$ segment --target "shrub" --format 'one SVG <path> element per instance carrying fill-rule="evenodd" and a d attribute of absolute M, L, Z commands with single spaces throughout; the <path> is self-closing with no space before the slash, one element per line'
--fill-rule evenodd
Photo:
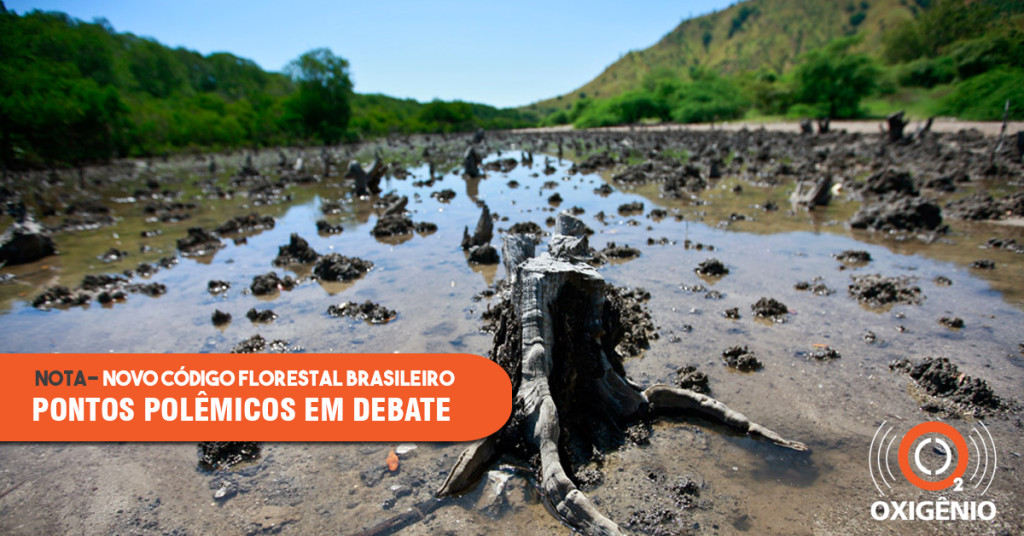
<path fill-rule="evenodd" d="M 724 78 L 711 74 L 706 74 L 693 81 L 682 86 L 677 93 L 671 116 L 674 121 L 685 123 L 718 121 L 741 118 L 751 104 L 743 96 L 737 85 L 730 79 Z"/>
<path fill-rule="evenodd" d="M 667 105 L 664 100 L 657 97 L 646 91 L 640 90 L 625 93 L 619 96 L 595 102 L 583 108 L 580 114 L 573 124 L 578 128 L 588 128 L 640 122 L 639 120 L 653 118 L 666 120 L 670 117 Z"/>
<path fill-rule="evenodd" d="M 1016 30 L 1010 30 L 986 35 L 973 39 L 958 42 L 949 49 L 949 54 L 955 64 L 956 73 L 964 79 L 981 74 L 1001 66 L 1024 67 L 1024 33 Z"/>
<path fill-rule="evenodd" d="M 858 35 L 854 37 L 837 39 L 820 49 L 813 50 L 805 54 L 794 72 L 797 100 L 803 103 L 826 107 L 828 116 L 832 118 L 846 118 L 860 116 L 859 103 L 861 98 L 869 94 L 876 88 L 879 71 L 872 59 L 864 54 L 850 52 L 850 48 L 861 41 Z"/>
<path fill-rule="evenodd" d="M 930 88 L 936 85 L 952 82 L 958 73 L 953 58 L 946 56 L 941 56 L 937 58 L 922 58 L 896 67 L 896 77 L 899 84 L 905 87 L 917 87 Z"/>
<path fill-rule="evenodd" d="M 972 120 L 998 120 L 1002 118 L 1005 102 L 1010 100 L 1010 118 L 1016 120 L 1024 119 L 1024 69 L 1016 68 L 1000 68 L 959 83 L 942 103 L 942 113 Z"/>

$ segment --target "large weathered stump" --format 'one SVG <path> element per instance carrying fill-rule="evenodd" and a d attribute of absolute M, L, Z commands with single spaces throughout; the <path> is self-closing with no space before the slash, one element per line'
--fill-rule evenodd
<path fill-rule="evenodd" d="M 711 398 L 688 390 L 658 385 L 645 390 L 626 378 L 622 357 L 615 351 L 623 313 L 609 297 L 613 291 L 596 270 L 582 260 L 589 254 L 586 225 L 567 213 L 561 213 L 547 252 L 536 257 L 532 236 L 507 235 L 502 251 L 509 280 L 502 298 L 492 358 L 510 375 L 515 393 L 513 416 L 500 432 L 476 442 L 464 451 L 437 493 L 440 497 L 468 489 L 499 454 L 509 452 L 539 459 L 541 486 L 558 517 L 586 535 L 620 535 L 619 525 L 603 515 L 575 485 L 565 471 L 577 453 L 616 446 L 630 424 L 660 413 L 690 413 L 715 421 L 746 434 L 761 437 L 788 448 L 806 450 L 802 443 L 789 441 Z"/>

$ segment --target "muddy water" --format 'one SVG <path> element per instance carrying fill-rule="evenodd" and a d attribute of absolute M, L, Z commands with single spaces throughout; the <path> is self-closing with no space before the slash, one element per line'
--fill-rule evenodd
<path fill-rule="evenodd" d="M 587 491 L 599 508 L 627 529 L 640 527 L 643 514 L 664 508 L 666 479 L 686 477 L 702 484 L 696 504 L 661 514 L 665 533 L 831 534 L 933 533 L 935 525 L 907 522 L 887 524 L 871 520 L 868 508 L 878 497 L 865 462 L 871 437 L 880 422 L 917 423 L 928 419 L 906 377 L 888 371 L 888 362 L 901 357 L 947 356 L 969 375 L 985 378 L 1001 396 L 1018 399 L 1024 385 L 1024 364 L 1017 344 L 1024 342 L 1024 261 L 1019 254 L 977 248 L 993 235 L 1024 241 L 1020 226 L 955 225 L 949 238 L 933 244 L 849 232 L 843 225 L 858 205 L 843 198 L 818 212 L 787 211 L 788 187 L 759 187 L 737 178 L 722 179 L 697 202 L 661 200 L 653 188 L 597 196 L 593 190 L 608 179 L 598 174 L 568 176 L 569 161 L 551 163 L 557 172 L 544 176 L 541 154 L 534 165 L 470 182 L 450 172 L 428 189 L 411 183 L 428 178 L 426 167 L 414 168 L 409 179 L 387 178 L 384 188 L 409 196 L 413 220 L 437 223 L 438 232 L 385 243 L 369 235 L 376 217 L 370 201 L 352 200 L 348 186 L 336 178 L 289 189 L 292 201 L 254 209 L 276 217 L 276 226 L 203 259 L 185 259 L 147 279 L 167 285 L 168 293 L 156 298 L 131 293 L 124 303 L 39 311 L 26 303 L 43 285 L 76 285 L 84 274 L 113 273 L 175 254 L 174 241 L 194 225 L 209 227 L 253 210 L 244 199 L 202 201 L 189 220 L 175 224 L 147 223 L 138 203 L 112 203 L 117 225 L 57 236 L 61 256 L 12 270 L 18 279 L 1 287 L 0 350 L 7 352 L 226 352 L 251 334 L 288 341 L 293 348 L 313 352 L 489 352 L 492 337 L 479 331 L 481 312 L 490 302 L 472 297 L 505 275 L 500 268 L 469 265 L 459 246 L 463 227 L 474 227 L 482 200 L 500 217 L 496 230 L 527 220 L 541 225 L 559 209 L 582 207 L 582 219 L 596 231 L 590 244 L 599 249 L 609 242 L 640 248 L 641 257 L 599 269 L 612 284 L 645 287 L 653 296 L 648 304 L 662 335 L 643 356 L 626 361 L 627 373 L 640 384 L 673 383 L 677 368 L 690 364 L 709 374 L 712 395 L 754 420 L 810 445 L 812 454 L 797 454 L 744 438 L 694 418 L 656 423 L 648 446 L 627 446 L 604 457 L 602 485 Z M 258 463 L 214 475 L 196 470 L 195 444 L 11 444 L 0 446 L 0 494 L 1 533 L 170 534 L 353 533 L 427 502 L 462 449 L 458 444 L 420 444 L 402 457 L 400 471 L 386 475 L 384 460 L 392 444 L 269 444 Z M 477 487 L 406 528 L 401 534 L 569 534 L 548 512 L 528 470 L 499 464 Z M 987 497 L 999 506 L 997 522 L 943 526 L 944 531 L 968 533 L 1024 530 L 1020 424 L 1011 417 L 986 420 L 999 449 L 1000 469 Z M 374 269 L 359 281 L 323 285 L 305 278 L 309 270 L 273 268 L 271 261 L 292 232 L 301 234 L 319 254 L 336 252 L 373 261 Z M 912 277 L 924 293 L 924 303 L 872 311 L 846 295 L 851 275 L 866 273 Z M 379 326 L 326 315 L 328 305 L 368 299 L 398 311 L 396 320 Z M 273 271 L 301 278 L 296 289 L 267 298 L 245 292 L 254 276 Z M 720 362 L 723 348 L 747 344 L 766 366 L 757 373 L 733 373 Z M 792 312 L 781 325 L 754 320 L 750 306 L 764 295 L 784 302 Z M 346 228 L 340 235 L 318 236 L 315 225 L 324 202 L 340 200 L 343 211 L 325 218 Z M 731 272 L 719 279 L 702 279 L 692 269 L 710 256 L 722 260 Z M 874 259 L 865 266 L 845 267 L 831 256 L 846 249 L 866 249 Z M 801 356 L 823 343 L 841 352 L 839 360 L 818 363 Z M 817 279 L 836 292 L 825 297 L 794 289 L 795 283 Z M 272 307 L 279 319 L 270 324 L 250 324 L 244 312 Z M 108 265 L 96 258 L 113 245 L 131 255 Z M 620 216 L 616 207 L 635 200 L 645 203 L 644 214 Z M 215 308 L 231 313 L 234 321 L 218 329 L 209 320 Z M 231 289 L 217 297 L 206 291 L 209 279 L 230 281 Z M 953 331 L 938 324 L 940 316 L 960 316 L 966 327 Z M 997 269 L 981 272 L 967 266 L 979 257 L 995 260 Z M 456 197 L 444 204 L 428 194 L 448 187 Z M 723 295 L 715 300 L 691 289 L 698 284 Z M 905 492 L 902 499 L 923 500 L 936 494 Z M 783 208 L 769 213 L 758 207 L 770 199 Z M 649 217 L 657 206 L 671 211 L 664 220 Z M 502 498 L 494 503 L 489 494 L 504 481 Z M 161 229 L 160 237 L 140 238 L 143 229 Z M 735 306 L 742 317 L 731 321 L 722 312 Z M 555 191 L 564 199 L 556 208 L 547 199 Z M 952 279 L 951 287 L 934 283 L 939 275 Z M 229 492 L 226 500 L 213 499 L 221 487 Z M 873 345 L 863 339 L 868 330 L 878 337 Z M 714 248 L 685 247 L 686 240 Z"/>

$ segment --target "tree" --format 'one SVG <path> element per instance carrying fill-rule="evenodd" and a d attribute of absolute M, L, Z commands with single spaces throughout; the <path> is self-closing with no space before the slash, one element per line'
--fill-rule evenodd
<path fill-rule="evenodd" d="M 672 106 L 672 120 L 683 123 L 709 122 L 738 119 L 743 116 L 750 104 L 732 79 L 720 76 L 713 71 L 695 67 L 691 72 L 691 81 L 681 86 L 674 98 Z"/>
<path fill-rule="evenodd" d="M 335 55 L 327 48 L 318 48 L 305 53 L 289 64 L 286 70 L 298 86 L 298 92 L 288 101 L 288 108 L 299 126 L 302 135 L 317 138 L 328 144 L 336 142 L 345 134 L 351 114 L 351 107 L 350 103 L 353 87 L 349 74 L 349 61 Z"/>
<path fill-rule="evenodd" d="M 861 41 L 858 36 L 834 40 L 823 48 L 808 52 L 794 71 L 796 86 L 797 101 L 817 107 L 830 118 L 847 118 L 859 115 L 859 101 L 875 89 L 879 70 L 870 57 L 864 54 L 850 53 L 850 48 Z"/>
<path fill-rule="evenodd" d="M 435 99 L 421 108 L 418 118 L 424 128 L 430 132 L 450 132 L 471 130 L 476 127 L 471 107 L 468 103 L 459 101 L 447 102 Z"/>

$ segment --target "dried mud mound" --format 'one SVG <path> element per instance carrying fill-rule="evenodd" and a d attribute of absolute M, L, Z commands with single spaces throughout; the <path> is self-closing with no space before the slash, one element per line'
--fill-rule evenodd
<path fill-rule="evenodd" d="M 382 210 L 370 234 L 377 238 L 399 237 L 412 234 L 414 231 L 423 234 L 428 234 L 437 231 L 437 225 L 430 222 L 418 222 L 414 223 L 406 209 L 408 202 L 408 196 L 398 196 L 392 193 L 381 197 L 375 205 Z"/>
<path fill-rule="evenodd" d="M 500 261 L 500 256 L 496 248 L 489 244 L 485 244 L 472 247 L 469 252 L 467 261 L 472 264 L 491 265 L 498 264 Z"/>
<path fill-rule="evenodd" d="M 215 295 L 223 293 L 230 289 L 231 285 L 229 282 L 221 280 L 210 280 L 207 285 L 207 289 L 209 293 Z"/>
<path fill-rule="evenodd" d="M 767 319 L 777 323 L 784 323 L 789 310 L 787 306 L 781 302 L 773 298 L 762 297 L 756 303 L 751 306 L 751 308 L 755 317 Z"/>
<path fill-rule="evenodd" d="M 317 220 L 316 224 L 317 230 L 319 234 L 328 235 L 338 234 L 342 233 L 344 229 L 343 225 L 339 224 L 332 224 L 325 220 L 321 219 L 322 220 Z"/>
<path fill-rule="evenodd" d="M 518 161 L 513 158 L 503 158 L 484 163 L 482 166 L 485 171 L 499 171 L 503 173 L 508 173 L 515 169 L 518 165 Z"/>
<path fill-rule="evenodd" d="M 619 260 L 630 260 L 638 257 L 642 254 L 639 249 L 631 247 L 628 245 L 618 245 L 611 241 L 608 245 L 597 253 L 594 258 L 593 264 L 603 264 L 612 259 Z"/>
<path fill-rule="evenodd" d="M 909 196 L 918 196 L 919 192 L 909 172 L 901 170 L 886 169 L 868 177 L 868 178 L 859 188 L 863 195 L 868 195 L 883 196 L 892 192 L 902 195 Z"/>
<path fill-rule="evenodd" d="M 303 351 L 300 347 L 289 347 L 288 341 L 278 340 L 268 341 L 259 334 L 256 334 L 235 345 L 230 353 L 291 353 Z"/>
<path fill-rule="evenodd" d="M 32 306 L 39 309 L 47 309 L 53 306 L 71 306 L 87 304 L 90 300 L 89 296 L 81 292 L 74 292 L 66 286 L 59 285 L 46 288 L 44 292 L 34 298 L 32 302 Z"/>
<path fill-rule="evenodd" d="M 373 268 L 373 262 L 355 257 L 346 257 L 337 253 L 333 253 L 324 256 L 318 261 L 312 272 L 322 281 L 348 281 L 360 277 Z"/>
<path fill-rule="evenodd" d="M 249 233 L 266 230 L 273 229 L 275 225 L 275 219 L 271 216 L 261 216 L 257 213 L 253 212 L 245 216 L 234 217 L 226 221 L 215 229 L 218 234 L 225 235 Z"/>
<path fill-rule="evenodd" d="M 993 237 L 986 242 L 985 247 L 996 249 L 1003 249 L 1020 254 L 1024 254 L 1024 245 L 1011 238 L 1001 238 Z"/>
<path fill-rule="evenodd" d="M 942 223 L 942 209 L 932 201 L 919 197 L 905 197 L 895 193 L 891 193 L 877 201 L 863 205 L 849 222 L 851 227 L 857 229 L 867 229 L 885 232 L 907 232 L 940 231 L 944 230 Z"/>
<path fill-rule="evenodd" d="M 249 320 L 254 323 L 268 323 L 272 322 L 278 318 L 278 316 L 272 309 L 258 310 L 255 308 L 250 308 L 246 315 Z"/>
<path fill-rule="evenodd" d="M 199 257 L 214 253 L 224 246 L 217 236 L 207 231 L 201 227 L 193 227 L 188 229 L 187 237 L 177 240 L 176 244 L 183 256 L 190 257 Z"/>
<path fill-rule="evenodd" d="M 834 293 L 835 291 L 829 287 L 819 279 L 816 279 L 812 281 L 800 281 L 794 285 L 794 289 L 800 291 L 806 291 L 819 296 L 828 296 Z"/>
<path fill-rule="evenodd" d="M 844 264 L 864 264 L 869 263 L 872 259 L 871 255 L 866 251 L 860 250 L 846 250 L 833 256 L 840 262 Z"/>
<path fill-rule="evenodd" d="M 567 173 L 572 174 L 580 173 L 587 174 L 604 169 L 612 167 L 616 165 L 616 161 L 605 154 L 596 154 L 590 156 L 578 165 L 574 164 Z"/>
<path fill-rule="evenodd" d="M 226 469 L 239 463 L 258 459 L 261 452 L 261 445 L 257 442 L 200 442 L 197 448 L 199 460 L 198 462 L 199 468 L 205 471 L 214 471 Z"/>
<path fill-rule="evenodd" d="M 998 199 L 984 193 L 976 193 L 955 201 L 951 201 L 946 204 L 946 209 L 951 216 L 966 220 L 999 220 L 1008 217 L 1024 217 L 1024 192 L 1018 192 Z"/>
<path fill-rule="evenodd" d="M 662 192 L 669 197 L 681 198 L 701 191 L 708 187 L 708 182 L 702 175 L 700 168 L 691 164 L 684 164 L 678 160 L 664 159 L 655 159 L 631 166 L 612 178 L 616 183 L 632 186 L 638 186 L 652 182 L 660 183 Z"/>
<path fill-rule="evenodd" d="M 450 189 L 444 189 L 439 191 L 431 192 L 430 197 L 436 199 L 442 203 L 448 203 L 456 197 L 456 193 Z"/>
<path fill-rule="evenodd" d="M 753 352 L 746 346 L 733 346 L 723 351 L 722 357 L 728 367 L 744 372 L 751 372 L 759 370 L 763 368 L 763 363 L 758 360 Z"/>
<path fill-rule="evenodd" d="M 709 380 L 707 375 L 692 365 L 686 365 L 678 370 L 675 381 L 676 385 L 681 388 L 686 389 L 703 394 L 710 394 Z"/>
<path fill-rule="evenodd" d="M 905 277 L 885 277 L 879 274 L 866 274 L 868 275 L 853 276 L 853 282 L 848 288 L 849 294 L 860 302 L 874 308 L 878 308 L 893 304 L 920 304 L 924 298 L 919 287 L 912 284 L 912 279 Z"/>
<path fill-rule="evenodd" d="M 270 295 L 280 290 L 291 290 L 298 283 L 292 277 L 286 275 L 283 279 L 273 272 L 268 272 L 267 274 L 259 275 L 254 277 L 250 285 L 250 289 L 253 295 L 261 296 Z"/>
<path fill-rule="evenodd" d="M 965 324 L 962 318 L 958 317 L 952 317 L 942 316 L 938 321 L 939 324 L 950 329 L 964 329 Z"/>
<path fill-rule="evenodd" d="M 354 302 L 343 303 L 339 305 L 332 305 L 328 307 L 327 312 L 330 316 L 337 317 L 345 316 L 365 321 L 371 324 L 384 324 L 394 319 L 397 315 L 396 311 L 385 307 L 368 300 L 361 304 Z"/>
<path fill-rule="evenodd" d="M 288 244 L 280 246 L 278 255 L 273 261 L 273 266 L 285 266 L 293 264 L 307 264 L 315 262 L 320 256 L 314 249 L 309 246 L 308 242 L 296 233 L 291 233 Z"/>
<path fill-rule="evenodd" d="M 145 295 L 151 297 L 159 297 L 167 292 L 167 287 L 161 283 L 131 283 L 128 277 L 132 277 L 131 271 L 126 271 L 126 276 L 102 274 L 84 276 L 80 285 L 72 289 L 62 285 L 50 286 L 31 301 L 32 306 L 38 309 L 47 310 L 53 307 L 67 307 L 88 305 L 94 296 L 98 302 L 105 305 L 125 300 L 128 293 Z"/>
<path fill-rule="evenodd" d="M 525 222 L 519 222 L 508 228 L 506 232 L 509 234 L 526 234 L 531 236 L 536 244 L 539 244 L 546 233 L 539 225 L 534 222 L 527 221 Z"/>
<path fill-rule="evenodd" d="M 818 361 L 830 361 L 841 358 L 841 354 L 835 349 L 827 345 L 814 344 L 814 349 L 808 352 L 800 352 L 797 354 L 808 359 L 812 359 Z"/>
<path fill-rule="evenodd" d="M 43 231 L 42 226 L 27 216 L 23 221 L 12 224 L 0 237 L 0 263 L 13 265 L 33 262 L 48 256 L 58 254 L 55 245 L 51 237 Z"/>
<path fill-rule="evenodd" d="M 729 274 L 729 270 L 722 262 L 715 258 L 709 258 L 699 264 L 697 268 L 695 268 L 695 272 L 701 275 L 715 277 L 723 276 Z"/>
<path fill-rule="evenodd" d="M 945 413 L 951 415 L 959 414 L 982 415 L 1004 407 L 1004 403 L 994 392 L 985 380 L 968 376 L 946 358 L 927 357 L 916 363 L 908 359 L 897 360 L 890 365 L 890 370 L 907 373 L 918 386 L 934 398 L 922 407 L 925 411 Z"/>
<path fill-rule="evenodd" d="M 211 321 L 214 326 L 222 326 L 231 322 L 232 318 L 232 315 L 217 309 L 211 316 Z"/>

